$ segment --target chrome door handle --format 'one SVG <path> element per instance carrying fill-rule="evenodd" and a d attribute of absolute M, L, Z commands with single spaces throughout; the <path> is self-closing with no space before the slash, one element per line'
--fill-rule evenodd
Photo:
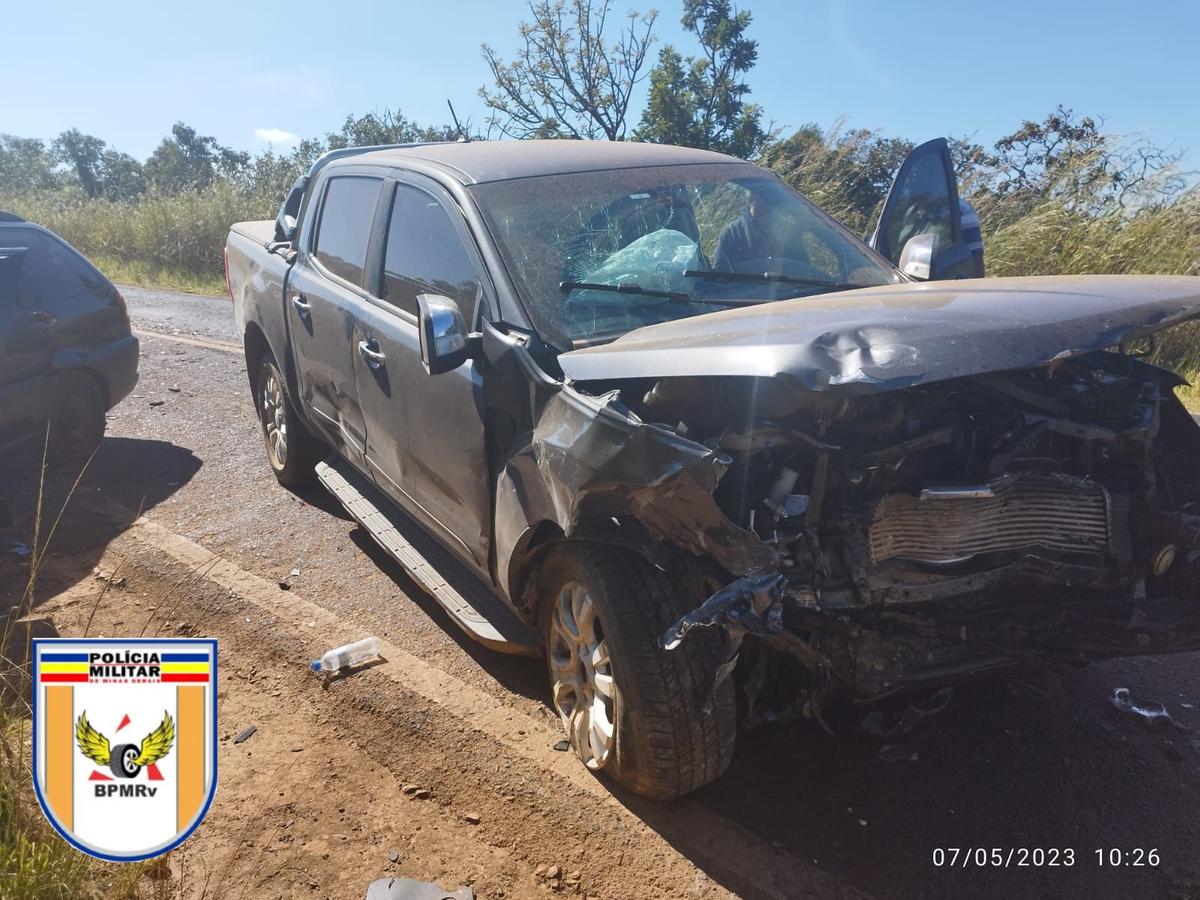
<path fill-rule="evenodd" d="M 293 294 L 290 299 L 292 304 L 302 317 L 310 314 L 311 310 L 311 304 L 305 300 L 303 294 Z"/>
<path fill-rule="evenodd" d="M 382 366 L 386 360 L 385 354 L 373 348 L 372 345 L 375 341 L 363 340 L 358 343 L 358 349 L 360 353 L 366 361 L 369 367 L 374 369 Z"/>

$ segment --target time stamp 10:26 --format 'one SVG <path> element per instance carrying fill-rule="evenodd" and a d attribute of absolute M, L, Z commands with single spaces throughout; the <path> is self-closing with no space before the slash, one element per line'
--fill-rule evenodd
<path fill-rule="evenodd" d="M 932 863 L 937 868 L 1073 867 L 1082 859 L 1086 859 L 1088 854 L 1077 854 L 1075 848 L 983 848 L 939 847 L 932 850 Z M 1157 867 L 1161 862 L 1158 848 L 1104 848 L 1093 850 L 1095 864 L 1102 867 Z"/>

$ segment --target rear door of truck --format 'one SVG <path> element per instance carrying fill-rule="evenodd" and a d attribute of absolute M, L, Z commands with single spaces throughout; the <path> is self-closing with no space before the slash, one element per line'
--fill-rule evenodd
<path fill-rule="evenodd" d="M 367 295 L 366 280 L 372 255 L 378 256 L 376 222 L 385 181 L 378 175 L 358 168 L 339 168 L 319 183 L 313 200 L 318 206 L 300 242 L 299 257 L 288 279 L 285 305 L 297 373 L 300 399 L 314 425 L 352 462 L 362 465 L 365 442 L 365 425 L 355 383 L 353 354 L 357 352 L 353 339 L 358 311 Z"/>

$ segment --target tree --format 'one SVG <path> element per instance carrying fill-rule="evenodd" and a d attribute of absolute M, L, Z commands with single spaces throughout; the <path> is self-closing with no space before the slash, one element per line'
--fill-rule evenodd
<path fill-rule="evenodd" d="M 628 13 L 628 22 L 610 45 L 605 36 L 612 0 L 539 0 L 530 4 L 533 23 L 522 22 L 518 29 L 524 43 L 514 62 L 506 65 L 488 44 L 482 44 L 482 53 L 494 79 L 494 92 L 481 87 L 479 94 L 491 112 L 488 125 L 513 138 L 554 137 L 625 139 L 627 131 L 627 115 L 632 93 L 641 80 L 647 53 L 654 39 L 652 33 L 657 13 Z"/>
<path fill-rule="evenodd" d="M 57 187 L 60 180 L 56 171 L 54 157 L 41 140 L 26 138 L 0 133 L 0 192 L 11 194 L 32 190 L 51 190 Z"/>
<path fill-rule="evenodd" d="M 140 163 L 132 157 L 111 148 L 100 138 L 82 133 L 77 129 L 71 129 L 60 134 L 52 144 L 52 153 L 56 161 L 66 166 L 85 195 L 90 198 L 101 197 L 112 200 L 129 200 L 139 196 L 145 191 L 145 180 Z"/>
<path fill-rule="evenodd" d="M 251 166 L 251 156 L 247 153 L 220 145 L 214 137 L 199 135 L 196 130 L 178 121 L 172 127 L 171 136 L 164 139 L 147 160 L 144 169 L 147 180 L 159 190 L 170 193 L 205 188 L 219 177 L 237 181 L 244 181 Z"/>
<path fill-rule="evenodd" d="M 635 136 L 641 140 L 711 149 L 746 158 L 757 156 L 769 137 L 762 127 L 760 107 L 745 101 L 750 89 L 743 77 L 757 62 L 757 42 L 745 36 L 752 19 L 749 11 L 737 11 L 728 0 L 685 0 L 682 25 L 697 37 L 703 55 L 684 59 L 672 45 L 665 46 L 660 52 L 658 64 L 650 73 L 650 96 Z"/>
<path fill-rule="evenodd" d="M 73 171 L 84 194 L 89 197 L 97 197 L 101 194 L 103 156 L 106 146 L 104 141 L 96 137 L 84 134 L 76 129 L 71 129 L 60 134 L 53 143 L 52 150 L 57 160 L 65 164 Z"/>
<path fill-rule="evenodd" d="M 785 140 L 774 142 L 764 153 L 763 164 L 775 171 L 792 186 L 854 231 L 864 235 L 871 229 L 897 169 L 914 146 L 910 141 L 898 138 L 887 138 L 866 129 L 843 131 L 836 127 L 827 132 L 810 123 Z"/>
<path fill-rule="evenodd" d="M 103 152 L 101 160 L 101 195 L 107 199 L 115 201 L 132 200 L 138 198 L 146 191 L 146 181 L 141 163 L 128 154 L 108 148 Z"/>
<path fill-rule="evenodd" d="M 1178 157 L 1143 139 L 1124 141 L 1102 130 L 1103 121 L 1089 116 L 1076 117 L 1073 111 L 1060 105 L 1040 122 L 1025 121 L 1019 129 L 997 141 L 991 153 L 983 154 L 979 162 L 975 197 L 987 207 L 1004 208 L 997 225 L 1020 218 L 1046 199 L 1062 199 L 1075 209 L 1095 212 L 1112 205 L 1123 209 L 1127 204 L 1173 196 L 1182 184 L 1172 171 Z"/>
<path fill-rule="evenodd" d="M 329 149 L 338 149 L 346 147 L 419 142 L 426 141 L 455 141 L 460 136 L 457 128 L 451 125 L 440 125 L 422 126 L 404 116 L 402 112 L 386 108 L 381 112 L 358 116 L 348 115 L 339 131 L 326 133 L 326 141 Z M 463 129 L 469 136 L 471 127 L 468 121 Z"/>

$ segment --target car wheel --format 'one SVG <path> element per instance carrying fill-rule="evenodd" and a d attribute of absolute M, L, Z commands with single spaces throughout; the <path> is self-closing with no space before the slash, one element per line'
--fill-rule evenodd
<path fill-rule="evenodd" d="M 294 488 L 312 482 L 315 477 L 314 466 L 326 454 L 323 445 L 308 432 L 296 413 L 287 395 L 284 380 L 273 357 L 267 353 L 260 362 L 256 380 L 255 401 L 263 433 L 268 461 L 277 479 L 283 487 Z"/>
<path fill-rule="evenodd" d="M 120 744 L 112 748 L 109 763 L 110 769 L 117 778 L 133 778 L 141 768 L 132 762 L 139 756 L 140 752 L 139 746 L 135 744 Z"/>
<path fill-rule="evenodd" d="M 48 432 L 47 458 L 56 465 L 82 465 L 92 456 L 103 438 L 106 426 L 106 405 L 104 393 L 94 378 L 84 372 L 68 371 L 59 376 L 55 384 L 51 405 Z"/>
<path fill-rule="evenodd" d="M 684 592 L 678 582 L 631 552 L 598 544 L 563 543 L 551 553 L 539 571 L 539 611 L 554 704 L 575 754 L 592 770 L 603 772 L 637 793 L 655 799 L 672 799 L 713 781 L 730 765 L 736 738 L 736 701 L 732 684 L 727 678 L 716 691 L 709 716 L 699 712 L 718 665 L 724 660 L 723 641 L 716 631 L 697 632 L 673 651 L 662 650 L 659 636 L 699 601 Z"/>

